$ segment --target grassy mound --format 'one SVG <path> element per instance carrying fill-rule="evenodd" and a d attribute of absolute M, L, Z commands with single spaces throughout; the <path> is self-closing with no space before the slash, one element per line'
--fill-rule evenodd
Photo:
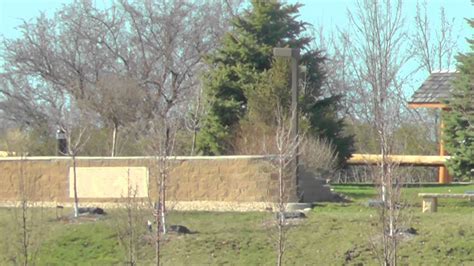
<path fill-rule="evenodd" d="M 347 263 L 378 264 L 371 239 L 377 239 L 379 229 L 376 209 L 366 207 L 366 202 L 375 197 L 376 191 L 372 186 L 360 185 L 334 185 L 335 190 L 348 196 L 354 200 L 350 203 L 319 203 L 307 216 L 303 223 L 292 226 L 289 233 L 285 263 L 291 265 L 339 265 Z M 196 233 L 187 235 L 170 234 L 163 245 L 163 261 L 165 265 L 274 265 L 276 256 L 274 247 L 275 239 L 275 231 L 268 221 L 275 217 L 269 213 L 170 212 L 169 224 L 183 224 Z M 421 199 L 416 196 L 420 192 L 443 192 L 462 193 L 467 190 L 474 190 L 474 185 L 450 185 L 444 186 L 411 187 L 404 189 L 404 198 L 409 205 L 404 211 L 408 226 L 417 229 L 416 235 L 401 242 L 399 255 L 401 263 L 420 265 L 474 265 L 474 202 L 452 199 L 440 199 L 437 213 L 421 213 Z M 103 219 L 78 221 L 73 223 L 55 219 L 55 210 L 48 209 L 41 212 L 37 221 L 41 221 L 41 233 L 32 242 L 37 248 L 35 260 L 37 265 L 108 265 L 123 264 L 126 260 L 126 253 L 118 238 L 117 224 L 122 217 L 121 212 L 112 210 Z M 0 212 L 0 235 L 4 237 L 0 244 L 0 265 L 14 264 L 16 254 L 20 247 L 18 240 L 19 233 L 18 228 L 12 221 L 18 210 L 2 208 Z M 153 262 L 153 245 L 143 239 L 139 244 L 138 261 L 140 265 L 147 265 Z M 144 223 L 140 230 L 140 234 L 146 235 L 146 227 Z M 142 216 L 150 216 L 149 211 L 145 211 Z"/>

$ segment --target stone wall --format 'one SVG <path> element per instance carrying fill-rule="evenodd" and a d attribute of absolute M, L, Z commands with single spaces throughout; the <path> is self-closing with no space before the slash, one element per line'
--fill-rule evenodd
<path fill-rule="evenodd" d="M 275 201 L 278 193 L 278 176 L 268 157 L 262 156 L 224 156 L 222 157 L 178 157 L 171 159 L 169 165 L 170 173 L 167 183 L 167 199 L 174 202 L 220 202 L 220 204 L 231 203 L 258 203 Z M 72 180 L 70 170 L 73 164 L 71 158 L 59 157 L 31 157 L 24 159 L 13 157 L 0 158 L 0 201 L 6 202 L 20 200 L 22 194 L 27 195 L 30 200 L 36 201 L 66 203 L 72 202 L 70 187 Z M 147 189 L 151 198 L 156 198 L 157 178 L 159 171 L 159 164 L 157 160 L 150 157 L 118 157 L 114 158 L 86 157 L 77 157 L 76 162 L 76 167 L 83 169 L 94 167 L 108 168 L 113 169 L 117 167 L 146 167 L 148 179 Z M 109 203 L 118 202 L 124 199 L 119 197 L 107 198 L 102 197 L 92 198 L 81 197 L 79 190 L 78 195 L 82 202 L 98 202 Z M 290 196 L 289 201 L 294 201 L 296 197 L 293 180 L 287 180 L 285 185 Z M 107 186 L 103 184 L 104 180 L 98 180 L 104 190 L 104 194 L 111 195 L 113 191 L 107 194 L 105 190 L 110 189 L 117 189 L 117 184 Z M 92 181 L 91 187 L 93 187 L 95 178 L 92 174 L 86 178 Z M 126 187 L 127 181 L 123 180 L 120 184 Z M 23 190 L 27 193 L 19 193 Z M 78 174 L 78 179 L 82 177 Z"/>

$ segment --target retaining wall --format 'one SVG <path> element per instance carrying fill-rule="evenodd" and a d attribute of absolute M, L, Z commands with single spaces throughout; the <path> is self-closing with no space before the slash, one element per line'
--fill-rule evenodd
<path fill-rule="evenodd" d="M 278 176 L 269 156 L 223 156 L 221 157 L 174 157 L 169 160 L 169 176 L 167 180 L 167 199 L 173 202 L 178 202 L 183 205 L 182 209 L 202 209 L 198 206 L 200 201 L 208 206 L 211 201 L 224 206 L 236 205 L 249 206 L 253 204 L 259 205 L 258 209 L 264 208 L 267 203 L 276 201 L 278 193 Z M 64 157 L 32 157 L 26 158 L 9 157 L 0 159 L 0 202 L 9 202 L 21 200 L 22 195 L 27 195 L 29 200 L 56 203 L 69 204 L 73 201 L 72 170 L 73 163 L 72 159 Z M 77 177 L 78 197 L 82 203 L 113 203 L 120 202 L 125 197 L 117 197 L 127 190 L 127 184 L 140 181 L 144 171 L 136 171 L 130 175 L 124 175 L 123 171 L 129 167 L 135 169 L 146 169 L 145 190 L 152 200 L 156 199 L 157 182 L 160 172 L 160 164 L 156 158 L 148 157 L 76 157 L 76 166 L 79 170 Z M 293 180 L 285 180 L 285 186 L 287 193 L 291 197 L 287 201 L 296 201 L 296 195 Z M 96 173 L 94 169 L 101 169 L 102 173 Z M 112 197 L 105 197 L 101 195 L 116 195 Z M 123 192 L 114 191 L 121 188 Z M 213 209 L 212 206 L 203 209 Z"/>

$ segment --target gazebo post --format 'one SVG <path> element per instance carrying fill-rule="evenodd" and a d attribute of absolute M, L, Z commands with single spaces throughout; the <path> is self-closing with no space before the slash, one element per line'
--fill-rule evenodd
<path fill-rule="evenodd" d="M 441 166 L 439 167 L 438 178 L 438 183 L 441 184 L 446 184 L 451 182 L 451 179 L 448 172 L 446 167 L 445 166 Z M 439 155 L 442 156 L 443 156 L 447 155 L 446 150 L 445 152 L 443 137 L 444 123 L 442 119 L 441 118 L 440 125 L 440 130 L 439 151 Z M 444 109 L 440 109 L 443 111 L 444 111 Z"/>

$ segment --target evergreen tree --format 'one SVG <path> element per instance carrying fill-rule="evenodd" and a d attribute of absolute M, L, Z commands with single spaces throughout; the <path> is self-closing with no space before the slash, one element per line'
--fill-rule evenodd
<path fill-rule="evenodd" d="M 474 172 L 474 40 L 470 38 L 469 42 L 471 51 L 466 54 L 460 54 L 457 59 L 458 61 L 458 70 L 459 74 L 454 83 L 454 89 L 452 92 L 451 97 L 447 102 L 449 110 L 444 113 L 445 128 L 444 129 L 444 138 L 446 149 L 452 157 L 447 163 L 448 168 L 455 178 L 466 180 L 472 179 Z M 474 20 L 468 20 L 469 24 L 474 28 Z"/>
<path fill-rule="evenodd" d="M 278 1 L 263 1 L 253 0 L 251 4 L 251 8 L 233 22 L 233 30 L 225 36 L 221 48 L 209 56 L 208 61 L 212 67 L 205 81 L 205 90 L 210 106 L 210 111 L 198 138 L 198 148 L 205 154 L 226 154 L 234 152 L 233 146 L 237 130 L 242 119 L 252 122 L 258 121 L 270 126 L 272 122 L 271 118 L 277 104 L 282 106 L 289 112 L 290 106 L 289 69 L 287 60 L 273 60 L 273 47 L 285 47 L 298 48 L 302 51 L 301 64 L 306 66 L 307 70 L 305 76 L 305 89 L 300 94 L 301 107 L 299 111 L 303 118 L 302 127 L 307 129 L 312 136 L 327 138 L 334 144 L 341 160 L 350 156 L 353 138 L 342 135 L 343 123 L 337 116 L 337 105 L 338 97 L 322 98 L 321 84 L 325 77 L 321 66 L 324 60 L 319 51 L 309 49 L 310 38 L 302 34 L 307 24 L 297 20 L 300 4 L 290 5 L 282 4 Z"/>

